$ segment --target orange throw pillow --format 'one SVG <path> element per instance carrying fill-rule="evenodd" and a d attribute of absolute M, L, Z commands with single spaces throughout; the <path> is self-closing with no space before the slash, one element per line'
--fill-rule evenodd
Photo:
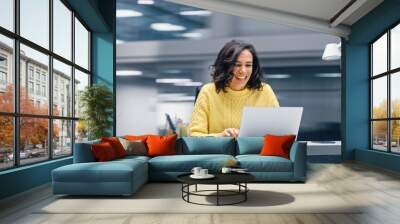
<path fill-rule="evenodd" d="M 116 154 L 117 158 L 125 157 L 126 155 L 126 151 L 123 146 L 120 142 L 118 138 L 114 137 L 103 137 L 101 140 L 101 142 L 106 142 L 110 143 L 110 144 L 114 150 L 115 154 Z"/>
<path fill-rule="evenodd" d="M 154 135 L 152 136 L 148 136 L 147 140 L 148 152 L 148 156 L 155 157 L 153 156 L 170 155 L 175 155 L 176 153 L 176 143 L 177 135 L 162 136 L 158 136 Z"/>
<path fill-rule="evenodd" d="M 104 143 L 94 144 L 91 145 L 91 149 L 97 161 L 101 161 L 99 162 L 105 161 L 109 161 L 117 158 L 115 152 L 110 143 L 106 142 L 102 142 Z"/>
<path fill-rule="evenodd" d="M 268 134 L 264 136 L 264 144 L 262 149 L 260 153 L 260 155 L 265 156 L 278 156 L 283 157 L 287 159 L 290 159 L 290 149 L 294 141 L 295 141 L 296 135 L 275 136 Z"/>

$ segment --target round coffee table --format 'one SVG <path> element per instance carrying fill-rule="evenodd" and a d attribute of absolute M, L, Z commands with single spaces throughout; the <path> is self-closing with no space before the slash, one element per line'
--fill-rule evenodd
<path fill-rule="evenodd" d="M 190 203 L 202 205 L 217 205 L 217 206 L 238 204 L 247 200 L 247 193 L 249 190 L 246 184 L 255 180 L 255 178 L 253 175 L 246 173 L 231 173 L 225 174 L 219 173 L 213 174 L 215 177 L 211 179 L 194 179 L 190 177 L 191 173 L 188 174 L 183 174 L 178 176 L 176 179 L 182 183 L 182 189 L 181 187 L 182 195 L 182 199 L 187 202 Z M 216 204 L 207 204 L 197 203 L 190 200 L 190 196 L 216 197 Z M 240 196 L 239 200 L 229 203 L 221 203 L 221 197 L 231 197 L 234 196 Z M 216 185 L 216 190 L 198 190 L 196 186 L 200 184 L 201 185 Z M 234 185 L 238 186 L 237 190 L 228 190 L 220 189 L 220 185 Z M 190 191 L 190 186 L 195 185 L 195 191 Z M 206 194 L 204 193 L 215 192 L 215 194 Z"/>

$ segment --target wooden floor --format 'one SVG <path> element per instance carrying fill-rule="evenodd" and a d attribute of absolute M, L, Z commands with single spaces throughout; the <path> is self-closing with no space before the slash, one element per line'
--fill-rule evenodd
<path fill-rule="evenodd" d="M 357 163 L 346 163 L 342 164 L 309 164 L 308 182 L 319 184 L 349 202 L 355 201 L 367 204 L 361 213 L 351 214 L 240 214 L 127 214 L 34 214 L 35 209 L 53 200 L 49 184 L 0 202 L 0 223 L 27 223 L 31 224 L 70 223 L 85 223 L 126 224 L 130 223 L 145 224 L 176 224 L 183 223 L 214 224 L 227 223 L 231 224 L 276 223 L 302 223 L 306 224 L 321 223 L 359 223 L 400 224 L 400 174 L 391 172 Z"/>

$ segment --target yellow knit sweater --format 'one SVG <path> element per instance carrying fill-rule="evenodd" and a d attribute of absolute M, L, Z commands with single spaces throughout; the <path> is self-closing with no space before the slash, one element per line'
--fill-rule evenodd
<path fill-rule="evenodd" d="M 191 136 L 215 136 L 227 128 L 235 128 L 239 129 L 242 115 L 243 108 L 246 106 L 258 106 L 279 107 L 278 101 L 271 87 L 267 83 L 262 83 L 262 90 L 252 90 L 246 89 L 238 91 L 233 90 L 228 87 L 225 88 L 227 92 L 223 92 L 222 89 L 217 95 L 215 84 L 213 83 L 209 83 L 203 86 L 199 94 L 192 114 L 191 122 L 189 126 Z"/>

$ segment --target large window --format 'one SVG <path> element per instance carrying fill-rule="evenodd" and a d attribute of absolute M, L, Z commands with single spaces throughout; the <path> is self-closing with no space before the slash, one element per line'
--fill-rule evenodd
<path fill-rule="evenodd" d="M 20 166 L 72 155 L 74 141 L 78 139 L 72 136 L 79 136 L 79 140 L 87 140 L 86 126 L 79 119 L 79 106 L 73 106 L 79 104 L 79 92 L 86 86 L 90 85 L 91 72 L 90 67 L 90 32 L 87 27 L 63 0 L 1 0 L 0 7 L 0 170 L 14 168 Z M 14 24 L 14 20 L 20 22 Z"/>
<path fill-rule="evenodd" d="M 398 88 L 400 85 L 400 24 L 398 24 L 380 36 L 370 45 L 371 59 L 371 70 L 370 81 L 371 89 L 370 93 L 371 97 L 371 114 L 370 118 L 371 128 L 371 149 L 396 153 L 400 153 L 400 89 Z"/>

